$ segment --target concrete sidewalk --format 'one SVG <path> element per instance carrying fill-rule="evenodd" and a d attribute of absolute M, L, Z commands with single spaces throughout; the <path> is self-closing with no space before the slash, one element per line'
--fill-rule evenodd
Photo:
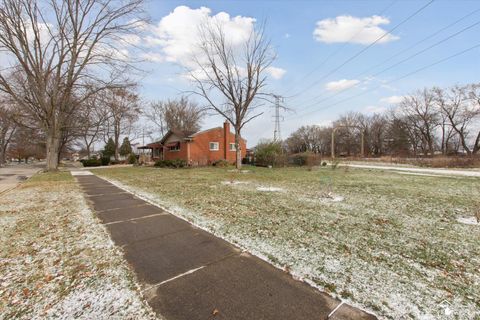
<path fill-rule="evenodd" d="M 85 173 L 76 177 L 92 207 L 109 231 L 114 242 L 123 248 L 126 259 L 136 274 L 148 302 L 154 311 L 168 319 L 202 320 L 211 319 L 276 319 L 377 319 L 371 315 L 347 305 L 299 281 L 294 280 L 290 275 L 274 267 L 260 259 L 243 252 L 229 243 L 206 232 L 144 201 L 98 177 Z"/>
<path fill-rule="evenodd" d="M 11 190 L 23 181 L 27 179 L 42 169 L 44 164 L 43 163 L 27 164 L 20 164 L 12 163 L 14 164 L 9 164 L 4 167 L 0 167 L 0 195 L 7 192 Z"/>

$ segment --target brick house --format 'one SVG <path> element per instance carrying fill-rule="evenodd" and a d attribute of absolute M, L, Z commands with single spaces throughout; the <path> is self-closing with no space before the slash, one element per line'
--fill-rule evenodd
<path fill-rule="evenodd" d="M 190 165 L 196 166 L 199 165 L 209 165 L 216 161 L 224 159 L 231 163 L 235 163 L 236 159 L 235 144 L 235 135 L 230 132 L 230 124 L 226 121 L 222 127 L 218 127 L 194 133 L 175 130 L 169 130 L 165 136 L 160 141 L 149 144 L 146 146 L 152 149 L 152 156 L 154 160 L 162 159 L 166 160 L 183 159 Z M 246 141 L 242 138 L 241 145 L 242 160 L 246 154 Z"/>

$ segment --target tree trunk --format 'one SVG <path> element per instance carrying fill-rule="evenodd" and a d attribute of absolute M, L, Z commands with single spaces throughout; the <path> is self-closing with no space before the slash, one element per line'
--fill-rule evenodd
<path fill-rule="evenodd" d="M 54 128 L 49 129 L 47 134 L 46 153 L 46 171 L 56 171 L 58 168 L 58 163 L 59 157 L 58 157 L 60 145 L 60 132 Z"/>
<path fill-rule="evenodd" d="M 0 167 L 4 166 L 6 162 L 6 148 L 5 148 L 2 146 L 0 146 Z"/>
<path fill-rule="evenodd" d="M 475 140 L 473 148 L 472 154 L 477 154 L 480 149 L 480 132 L 479 132 Z"/>
<path fill-rule="evenodd" d="M 116 125 L 115 131 L 114 134 L 114 142 L 115 148 L 114 157 L 115 161 L 119 161 L 119 147 L 120 131 L 120 127 Z"/>
<path fill-rule="evenodd" d="M 236 128 L 235 129 L 235 139 L 236 157 L 236 167 L 237 169 L 241 169 L 242 165 L 241 140 L 240 130 Z M 225 146 L 226 148 L 228 147 L 226 146 Z"/>

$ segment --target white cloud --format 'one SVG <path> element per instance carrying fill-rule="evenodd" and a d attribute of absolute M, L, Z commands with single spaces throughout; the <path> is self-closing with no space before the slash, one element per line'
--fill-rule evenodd
<path fill-rule="evenodd" d="M 266 69 L 267 74 L 268 72 L 272 78 L 277 80 L 282 78 L 286 72 L 286 70 L 281 68 L 271 66 Z"/>
<path fill-rule="evenodd" d="M 385 25 L 390 23 L 389 19 L 385 17 L 375 15 L 370 17 L 360 18 L 347 15 L 343 15 L 332 19 L 325 19 L 317 22 L 316 27 L 313 33 L 314 37 L 317 41 L 328 43 L 342 43 L 346 42 L 362 44 L 370 44 L 385 34 L 386 30 L 382 29 L 379 25 Z M 391 34 L 388 34 L 378 41 L 378 43 L 385 43 L 399 39 L 399 37 Z"/>
<path fill-rule="evenodd" d="M 147 61 L 151 62 L 155 62 L 160 63 L 165 61 L 165 59 L 163 55 L 159 53 L 155 52 L 145 52 L 140 55 L 141 58 Z"/>
<path fill-rule="evenodd" d="M 382 113 L 386 111 L 387 109 L 387 108 L 380 106 L 376 106 L 372 105 L 364 108 L 364 111 L 367 113 L 372 113 L 370 114 L 377 113 Z"/>
<path fill-rule="evenodd" d="M 239 16 L 231 17 L 227 12 L 221 12 L 215 15 L 211 15 L 211 9 L 204 7 L 197 9 L 192 9 L 186 6 L 178 6 L 168 15 L 162 18 L 159 23 L 151 28 L 151 34 L 145 38 L 146 45 L 153 47 L 159 47 L 166 61 L 178 63 L 185 67 L 192 67 L 192 56 L 198 52 L 200 37 L 200 26 L 205 23 L 218 23 L 222 25 L 226 37 L 233 46 L 242 44 L 248 38 L 254 27 L 255 19 L 250 17 L 245 17 Z"/>
<path fill-rule="evenodd" d="M 404 98 L 403 96 L 398 96 L 394 95 L 394 96 L 387 97 L 380 99 L 380 102 L 391 104 L 397 104 L 401 102 Z"/>
<path fill-rule="evenodd" d="M 284 36 L 284 38 L 288 39 L 289 38 L 292 36 L 288 33 L 285 33 Z"/>
<path fill-rule="evenodd" d="M 220 12 L 213 15 L 211 9 L 206 7 L 201 7 L 197 9 L 193 9 L 187 6 L 178 6 L 174 10 L 164 17 L 156 25 L 150 25 L 147 29 L 147 34 L 144 38 L 142 44 L 148 48 L 148 52 L 143 55 L 144 58 L 153 62 L 170 62 L 175 63 L 191 71 L 195 76 L 201 76 L 203 72 L 194 70 L 199 66 L 193 57 L 199 58 L 202 63 L 200 48 L 201 34 L 201 26 L 205 24 L 217 24 L 221 25 L 229 46 L 233 48 L 234 52 L 242 49 L 246 41 L 254 30 L 256 19 L 251 17 L 239 16 L 231 16 L 225 12 Z M 282 78 L 286 71 L 280 68 L 271 66 L 265 71 L 274 79 L 278 79 Z M 185 79 L 191 79 L 191 75 L 180 75 Z"/>
<path fill-rule="evenodd" d="M 341 79 L 341 80 L 329 82 L 325 85 L 325 89 L 328 91 L 340 91 L 356 86 L 361 81 L 357 80 L 353 80 Z"/>

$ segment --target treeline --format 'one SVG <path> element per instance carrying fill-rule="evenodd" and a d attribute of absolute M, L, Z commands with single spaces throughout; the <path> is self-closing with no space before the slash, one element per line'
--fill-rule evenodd
<path fill-rule="evenodd" d="M 335 127 L 335 154 L 341 156 L 361 156 L 362 132 L 364 137 L 364 156 L 377 157 L 388 155 L 403 157 L 433 156 L 434 154 L 451 155 L 478 155 L 480 148 L 480 84 L 461 85 L 442 89 L 437 87 L 420 90 L 404 97 L 402 101 L 386 112 L 368 115 L 357 112 L 350 112 L 341 116 L 329 126 L 303 126 L 291 134 L 283 143 L 284 150 L 290 154 L 309 152 L 330 157 L 332 149 L 332 132 Z"/>

